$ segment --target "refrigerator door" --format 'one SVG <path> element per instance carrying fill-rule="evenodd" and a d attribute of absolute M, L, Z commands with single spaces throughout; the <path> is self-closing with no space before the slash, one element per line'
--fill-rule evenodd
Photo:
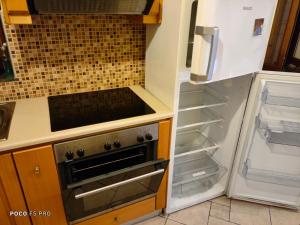
<path fill-rule="evenodd" d="M 191 73 L 190 77 L 191 81 L 196 83 L 208 81 L 216 81 L 244 75 L 255 72 L 260 71 L 262 67 L 267 46 L 274 14 L 277 3 L 277 0 L 229 0 L 225 1 L 221 0 L 198 0 L 195 32 L 194 37 L 192 54 Z"/>
<path fill-rule="evenodd" d="M 238 145 L 237 152 L 229 186 L 229 196 L 235 198 L 261 202 L 294 208 L 300 208 L 300 78 L 299 74 L 288 73 L 264 74 L 258 74 L 252 87 L 249 98 Z"/>

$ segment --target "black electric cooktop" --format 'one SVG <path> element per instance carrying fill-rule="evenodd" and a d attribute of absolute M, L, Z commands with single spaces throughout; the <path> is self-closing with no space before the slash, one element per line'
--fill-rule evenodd
<path fill-rule="evenodd" d="M 48 101 L 51 125 L 51 131 L 58 131 L 88 125 L 133 117 L 155 113 L 156 112 L 140 98 L 129 88 L 116 88 L 118 89 L 113 89 L 89 92 L 54 96 L 48 97 Z"/>

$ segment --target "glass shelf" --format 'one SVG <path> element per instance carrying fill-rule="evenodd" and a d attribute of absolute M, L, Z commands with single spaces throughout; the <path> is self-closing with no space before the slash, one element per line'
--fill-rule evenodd
<path fill-rule="evenodd" d="M 265 104 L 274 105 L 278 105 L 292 107 L 296 107 L 300 108 L 300 84 L 292 83 L 288 83 L 280 82 L 282 83 L 269 81 L 265 84 L 262 95 L 262 100 Z"/>
<path fill-rule="evenodd" d="M 249 159 L 245 162 L 243 170 L 243 174 L 246 178 L 250 180 L 276 184 L 286 186 L 300 187 L 300 174 L 288 174 L 274 171 L 259 169 L 251 168 L 250 164 L 250 160 Z"/>
<path fill-rule="evenodd" d="M 203 87 L 201 90 L 180 92 L 179 109 L 179 111 L 182 111 L 191 110 L 203 108 L 214 107 L 226 105 L 227 98 L 219 97 L 217 93 L 213 90 L 212 89 L 207 87 Z"/>
<path fill-rule="evenodd" d="M 184 156 L 201 152 L 202 151 L 208 151 L 217 150 L 219 147 L 215 142 L 202 134 L 200 130 L 194 129 L 196 130 L 193 130 L 182 132 L 177 133 L 175 148 L 175 158 Z"/>
<path fill-rule="evenodd" d="M 223 176 L 226 173 L 227 169 L 216 162 L 207 152 L 203 151 L 195 155 L 189 155 L 184 157 L 176 158 L 174 166 L 173 187 L 172 196 L 175 197 L 183 197 L 198 193 L 203 192 L 209 189 L 215 185 Z"/>
<path fill-rule="evenodd" d="M 223 118 L 208 108 L 203 108 L 205 109 L 199 109 L 188 111 L 179 112 L 178 116 L 177 129 L 178 130 L 195 127 L 197 126 L 221 122 L 223 121 Z"/>

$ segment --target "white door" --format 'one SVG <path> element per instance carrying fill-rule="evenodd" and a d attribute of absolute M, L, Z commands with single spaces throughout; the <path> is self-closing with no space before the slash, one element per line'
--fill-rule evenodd
<path fill-rule="evenodd" d="M 299 74 L 292 73 L 274 72 L 266 72 L 257 75 L 251 90 L 244 119 L 231 178 L 229 189 L 229 196 L 235 198 L 250 200 L 255 200 L 296 208 L 300 208 L 300 78 Z"/>
<path fill-rule="evenodd" d="M 195 34 L 192 52 L 191 75 L 191 80 L 195 82 L 216 81 L 244 75 L 255 72 L 261 71 L 267 46 L 274 14 L 278 0 L 198 0 Z"/>

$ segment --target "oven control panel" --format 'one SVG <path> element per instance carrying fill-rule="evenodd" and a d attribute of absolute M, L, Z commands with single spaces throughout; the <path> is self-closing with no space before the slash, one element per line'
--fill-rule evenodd
<path fill-rule="evenodd" d="M 157 123 L 147 125 L 131 128 L 121 130 L 92 136 L 73 140 L 54 144 L 54 150 L 57 163 L 68 161 L 105 152 L 110 151 L 117 149 L 128 147 L 147 142 L 154 141 L 158 141 L 158 134 L 159 124 Z"/>

